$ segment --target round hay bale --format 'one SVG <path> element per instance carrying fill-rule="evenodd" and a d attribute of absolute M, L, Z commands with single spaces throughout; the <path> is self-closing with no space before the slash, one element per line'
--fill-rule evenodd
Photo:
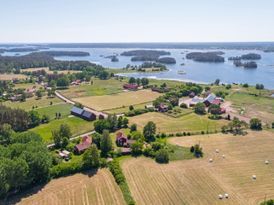
<path fill-rule="evenodd" d="M 223 195 L 219 194 L 218 197 L 219 199 L 223 199 Z"/>
<path fill-rule="evenodd" d="M 222 158 L 225 158 L 225 155 L 222 155 Z"/>
<path fill-rule="evenodd" d="M 252 179 L 255 180 L 256 180 L 256 175 L 252 175 Z"/>
<path fill-rule="evenodd" d="M 266 159 L 265 164 L 268 165 L 269 163 L 268 159 L 267 161 Z"/>
<path fill-rule="evenodd" d="M 219 153 L 219 149 L 214 150 L 217 152 L 215 153 Z"/>
<path fill-rule="evenodd" d="M 228 198 L 229 196 L 226 192 L 224 195 L 225 198 Z"/>
<path fill-rule="evenodd" d="M 213 161 L 212 157 L 211 159 L 210 157 L 209 162 L 212 163 Z"/>

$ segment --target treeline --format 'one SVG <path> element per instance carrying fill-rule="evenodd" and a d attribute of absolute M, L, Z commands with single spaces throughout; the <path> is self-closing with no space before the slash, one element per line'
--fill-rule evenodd
<path fill-rule="evenodd" d="M 21 109 L 13 109 L 9 107 L 3 106 L 5 105 L 0 105 L 0 129 L 4 124 L 8 124 L 11 125 L 12 129 L 16 131 L 24 131 L 30 128 L 32 128 L 38 125 L 43 121 L 43 116 L 41 119 L 39 115 L 36 111 L 33 111 L 27 112 Z"/>
<path fill-rule="evenodd" d="M 124 56 L 134 56 L 131 59 L 131 61 L 155 61 L 159 60 L 159 57 L 163 55 L 170 55 L 170 52 L 154 50 L 134 50 L 132 51 L 127 51 L 122 53 L 121 55 Z"/>
<path fill-rule="evenodd" d="M 220 56 L 221 55 L 224 53 L 220 51 L 221 52 L 192 52 L 187 54 L 186 57 L 187 59 L 191 59 L 198 62 L 208 62 L 221 63 L 225 61 L 224 57 Z"/>
<path fill-rule="evenodd" d="M 261 55 L 254 53 L 248 53 L 250 54 L 245 54 L 241 56 L 231 57 L 227 59 L 229 60 L 259 60 L 261 59 Z"/>
<path fill-rule="evenodd" d="M 20 72 L 20 69 L 29 68 L 44 67 L 48 67 L 52 70 L 82 70 L 90 66 L 95 66 L 95 65 L 87 61 L 61 61 L 55 60 L 52 54 L 46 53 L 51 51 L 45 51 L 47 52 L 42 52 L 32 53 L 27 55 L 21 56 L 0 56 L 0 73 L 11 72 Z"/>
<path fill-rule="evenodd" d="M 0 197 L 6 197 L 9 192 L 16 193 L 25 188 L 28 187 L 45 182 L 50 179 L 50 169 L 52 162 L 52 158 L 48 151 L 46 146 L 42 142 L 42 140 L 40 136 L 31 132 L 28 132 L 17 134 L 12 131 L 11 128 L 5 130 L 1 129 L 0 132 L 0 136 L 4 134 L 6 135 L 10 135 L 10 142 L 4 146 L 0 144 Z"/>

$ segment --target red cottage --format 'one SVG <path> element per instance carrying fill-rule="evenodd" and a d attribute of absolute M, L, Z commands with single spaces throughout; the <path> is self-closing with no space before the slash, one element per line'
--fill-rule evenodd
<path fill-rule="evenodd" d="M 74 148 L 74 152 L 78 154 L 81 154 L 82 153 L 91 146 L 92 142 L 92 138 L 89 136 L 85 136 L 82 138 L 82 142 L 81 143 L 76 145 Z"/>
<path fill-rule="evenodd" d="M 123 87 L 124 89 L 131 90 L 137 90 L 138 89 L 138 85 L 136 84 L 124 84 Z"/>

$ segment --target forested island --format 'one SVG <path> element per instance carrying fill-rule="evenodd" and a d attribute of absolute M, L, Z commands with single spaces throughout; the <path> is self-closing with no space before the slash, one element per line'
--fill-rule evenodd
<path fill-rule="evenodd" d="M 176 62 L 175 58 L 169 57 L 161 57 L 163 58 L 159 58 L 159 59 L 155 61 L 157 62 L 165 64 L 176 64 Z"/>
<path fill-rule="evenodd" d="M 90 56 L 90 53 L 89 52 L 77 51 L 43 51 L 38 53 L 44 54 L 55 57 L 65 56 L 69 56 L 78 57 Z"/>
<path fill-rule="evenodd" d="M 20 69 L 28 68 L 43 67 L 48 67 L 52 70 L 81 70 L 89 66 L 93 66 L 95 64 L 93 64 L 88 61 L 63 61 L 55 60 L 54 57 L 55 56 L 69 55 L 72 56 L 79 55 L 77 56 L 86 55 L 84 52 L 74 52 L 67 51 L 69 52 L 57 51 L 46 51 L 44 52 L 37 52 L 22 56 L 0 56 L 0 73 L 13 72 L 19 72 Z"/>
<path fill-rule="evenodd" d="M 154 50 L 134 50 L 132 51 L 128 51 L 121 53 L 121 56 L 132 56 L 131 61 L 156 61 L 158 60 L 160 56 L 165 55 L 170 55 L 170 52 Z"/>
<path fill-rule="evenodd" d="M 256 62 L 252 61 L 248 62 L 244 62 L 244 63 L 240 60 L 234 60 L 234 63 L 233 64 L 237 67 L 252 68 L 257 68 L 258 67 Z"/>
<path fill-rule="evenodd" d="M 20 47 L 22 48 L 14 48 L 3 50 L 6 52 L 34 52 L 40 50 L 36 48 L 24 47 Z"/>
<path fill-rule="evenodd" d="M 188 59 L 190 59 L 199 62 L 207 62 L 218 63 L 222 63 L 226 60 L 221 55 L 225 54 L 224 53 L 220 51 L 212 52 L 192 52 L 187 54 L 186 57 Z"/>
<path fill-rule="evenodd" d="M 250 54 L 246 54 L 241 56 L 231 57 L 227 59 L 229 60 L 259 60 L 261 59 L 261 55 L 253 53 L 248 53 Z"/>

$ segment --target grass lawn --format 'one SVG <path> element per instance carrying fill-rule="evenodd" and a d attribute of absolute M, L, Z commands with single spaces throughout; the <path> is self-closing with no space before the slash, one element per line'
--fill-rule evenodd
<path fill-rule="evenodd" d="M 54 120 L 46 124 L 43 124 L 30 130 L 38 134 L 40 134 L 43 139 L 46 143 L 48 143 L 52 142 L 52 130 L 58 129 L 61 124 L 67 124 L 70 128 L 73 135 L 73 136 L 85 133 L 90 131 L 93 130 L 93 122 L 89 122 L 77 117 L 69 117 L 61 119 L 57 120 Z"/>
<path fill-rule="evenodd" d="M 27 98 L 25 102 L 15 102 L 7 101 L 3 103 L 5 105 L 12 108 L 19 108 L 27 111 L 32 110 L 33 105 L 35 107 L 37 106 L 39 108 L 49 107 L 51 106 L 50 103 L 51 102 L 54 104 L 52 105 L 61 103 L 63 102 L 59 99 L 55 97 L 56 98 L 49 98 L 46 96 L 45 96 L 40 99 L 36 99 L 36 98 L 37 97 Z"/>
<path fill-rule="evenodd" d="M 125 107 L 117 108 L 108 110 L 104 110 L 108 113 L 111 114 L 120 114 L 125 113 L 129 111 L 129 106 L 123 106 Z M 139 104 L 133 106 L 135 110 L 136 109 L 144 109 L 147 104 L 152 104 L 152 102 L 148 102 Z"/>
<path fill-rule="evenodd" d="M 160 94 L 156 92 L 152 92 L 151 90 L 140 90 L 138 91 L 129 91 L 111 95 L 83 97 L 81 98 L 74 98 L 73 100 L 93 109 L 101 111 L 103 110 L 107 110 L 115 108 L 120 108 L 124 106 L 127 106 L 139 104 L 152 101 L 161 95 L 162 94 Z"/>
<path fill-rule="evenodd" d="M 182 147 L 177 145 L 168 144 L 169 149 L 171 149 L 174 151 L 170 152 L 169 153 L 169 157 L 170 161 L 183 160 L 189 159 L 193 159 L 194 157 L 192 153 L 190 152 L 190 148 L 186 147 Z"/>
<path fill-rule="evenodd" d="M 70 115 L 70 111 L 72 107 L 72 105 L 71 104 L 61 103 L 62 104 L 57 104 L 50 106 L 42 108 L 34 109 L 41 115 L 39 116 L 45 115 L 49 116 L 50 120 L 56 119 L 55 118 L 55 113 L 61 113 L 61 118 L 62 118 L 66 117 Z"/>
<path fill-rule="evenodd" d="M 147 113 L 137 116 L 129 118 L 129 123 L 131 124 L 136 123 L 138 128 L 139 129 L 141 129 L 148 123 L 146 122 L 153 121 L 155 124 L 156 122 L 157 132 L 163 133 L 162 132 L 170 133 L 183 132 L 196 132 L 207 131 L 214 132 L 215 130 L 220 131 L 221 127 L 227 123 L 227 121 L 221 120 L 211 120 L 206 116 L 201 116 L 193 113 L 189 114 L 176 118 L 167 116 L 167 115 L 161 113 L 155 112 L 151 112 L 153 113 Z"/>
<path fill-rule="evenodd" d="M 29 83 L 21 83 L 17 84 L 14 84 L 14 88 L 16 89 L 20 89 L 18 88 L 22 89 L 26 89 L 36 87 L 37 89 L 41 87 L 43 87 L 39 84 Z"/>
<path fill-rule="evenodd" d="M 93 80 L 93 84 L 91 85 L 86 84 L 77 86 L 70 86 L 69 89 L 59 91 L 68 98 L 73 98 L 90 96 L 94 96 L 109 95 L 117 93 L 122 92 L 123 88 L 124 87 L 122 87 L 125 82 L 120 81 L 115 79 L 103 80 L 95 79 L 91 79 Z"/>
<path fill-rule="evenodd" d="M 177 117 L 175 118 L 190 114 L 191 113 L 193 113 L 193 110 L 191 109 L 186 109 L 178 107 L 175 107 L 171 110 L 170 110 L 167 112 L 165 114 L 172 117 Z"/>

